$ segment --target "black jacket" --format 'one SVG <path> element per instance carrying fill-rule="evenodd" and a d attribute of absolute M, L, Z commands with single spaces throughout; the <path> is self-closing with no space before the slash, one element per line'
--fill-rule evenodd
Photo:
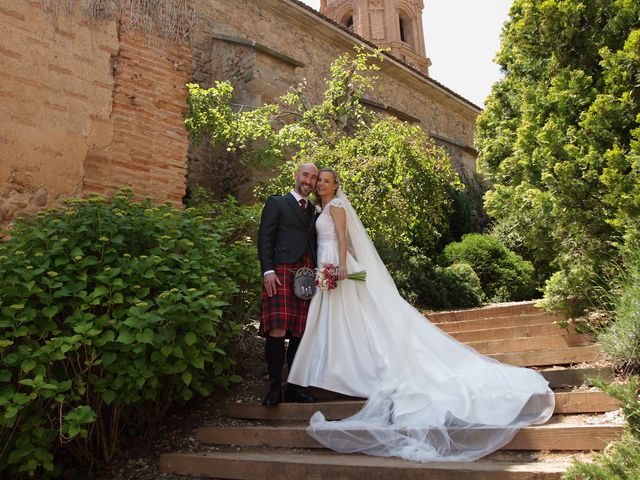
<path fill-rule="evenodd" d="M 275 265 L 293 263 L 300 259 L 307 248 L 315 264 L 317 242 L 316 237 L 315 223 L 316 217 L 314 205 L 309 201 L 304 212 L 293 195 L 289 193 L 282 196 L 273 196 L 268 199 L 262 211 L 258 234 L 258 252 L 262 273 L 274 269 Z"/>

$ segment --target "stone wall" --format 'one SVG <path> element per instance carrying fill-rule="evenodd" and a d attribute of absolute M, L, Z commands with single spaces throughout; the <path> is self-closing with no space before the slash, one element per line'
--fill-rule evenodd
<path fill-rule="evenodd" d="M 18 215 L 29 214 L 42 207 L 59 205 L 62 199 L 94 192 L 108 194 L 124 186 L 132 186 L 139 195 L 148 195 L 158 201 L 180 202 L 185 190 L 186 156 L 188 142 L 181 116 L 185 109 L 186 83 L 192 73 L 189 47 L 162 48 L 154 47 L 133 32 L 120 32 L 114 20 L 90 21 L 76 11 L 70 19 L 62 15 L 56 20 L 43 12 L 40 1 L 5 0 L 0 7 L 0 31 L 3 39 L 0 48 L 0 222 L 5 222 Z"/>
<path fill-rule="evenodd" d="M 341 54 L 353 51 L 354 44 L 360 43 L 356 38 L 293 0 L 236 0 L 232 2 L 221 0 L 201 0 L 196 4 L 199 20 L 194 37 L 194 79 L 207 87 L 215 80 L 230 80 L 236 90 L 238 102 L 253 105 L 273 100 L 306 78 L 310 100 L 318 101 L 325 89 L 324 79 L 329 75 L 329 65 Z M 468 171 L 475 171 L 475 151 L 473 147 L 473 136 L 479 108 L 398 61 L 388 58 L 382 64 L 377 90 L 371 93 L 369 100 L 401 118 L 415 119 L 448 151 L 455 165 Z M 250 192 L 250 185 L 238 183 L 252 177 L 252 184 L 262 179 L 253 172 L 248 172 L 240 165 L 227 158 L 222 160 L 224 168 L 217 167 L 214 153 L 205 155 L 194 149 L 190 153 L 189 184 L 199 183 L 217 189 L 222 183 L 229 193 Z M 217 186 L 198 172 L 216 171 L 215 179 Z"/>
<path fill-rule="evenodd" d="M 0 6 L 0 30 L 3 40 L 0 46 L 0 223 L 43 207 L 59 205 L 62 199 L 94 192 L 107 195 L 124 186 L 132 186 L 139 195 L 180 205 L 188 183 L 209 186 L 219 195 L 231 193 L 249 201 L 253 185 L 271 175 L 269 171 L 248 169 L 232 154 L 190 147 L 182 118 L 186 107 L 186 83 L 192 79 L 208 87 L 215 80 L 230 80 L 236 89 L 235 102 L 253 107 L 276 98 L 306 78 L 310 101 L 321 99 L 331 62 L 361 41 L 294 0 L 199 0 L 196 4 L 198 19 L 191 45 L 173 46 L 125 29 L 112 20 L 91 21 L 76 11 L 70 18 L 60 14 L 57 20 L 44 13 L 39 0 L 4 0 Z M 472 171 L 476 168 L 473 135 L 478 108 L 402 63 L 388 57 L 379 74 L 378 89 L 367 99 L 380 110 L 419 122 L 448 151 L 457 167 Z"/>

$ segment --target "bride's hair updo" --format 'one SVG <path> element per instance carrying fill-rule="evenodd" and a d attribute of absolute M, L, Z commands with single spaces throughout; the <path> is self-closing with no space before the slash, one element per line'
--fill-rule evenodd
<path fill-rule="evenodd" d="M 341 184 L 338 174 L 335 170 L 330 168 L 325 167 L 320 169 L 318 175 L 319 175 L 324 172 L 331 173 L 333 176 L 336 183 L 338 187 L 339 188 Z M 335 195 L 337 192 L 337 188 L 334 193 Z"/>

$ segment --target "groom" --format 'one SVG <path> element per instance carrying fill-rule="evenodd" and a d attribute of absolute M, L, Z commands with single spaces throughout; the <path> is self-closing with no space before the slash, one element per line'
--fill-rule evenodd
<path fill-rule="evenodd" d="M 308 197 L 315 188 L 318 175 L 318 168 L 313 163 L 306 163 L 299 166 L 295 174 L 295 189 L 285 195 L 269 197 L 263 209 L 258 232 L 258 254 L 264 278 L 264 287 L 262 297 L 262 311 L 259 334 L 266 337 L 265 351 L 269 375 L 269 389 L 262 405 L 276 405 L 282 401 L 281 382 L 285 357 L 290 370 L 305 327 L 310 300 L 301 300 L 294 295 L 292 285 L 293 275 L 297 269 L 305 266 L 313 269 L 315 265 L 316 249 L 315 210 Z M 295 385 L 287 384 L 285 401 L 309 403 L 316 401 Z M 285 337 L 289 337 L 289 343 L 285 354 Z"/>

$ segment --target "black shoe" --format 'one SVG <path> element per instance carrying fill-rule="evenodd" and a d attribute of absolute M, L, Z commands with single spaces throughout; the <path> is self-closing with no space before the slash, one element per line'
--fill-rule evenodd
<path fill-rule="evenodd" d="M 282 402 L 282 393 L 281 386 L 279 381 L 270 381 L 269 389 L 262 403 L 262 406 L 273 406 L 278 404 Z"/>
<path fill-rule="evenodd" d="M 316 403 L 316 399 L 303 391 L 301 387 L 291 384 L 287 384 L 285 392 L 285 401 L 289 403 Z"/>

